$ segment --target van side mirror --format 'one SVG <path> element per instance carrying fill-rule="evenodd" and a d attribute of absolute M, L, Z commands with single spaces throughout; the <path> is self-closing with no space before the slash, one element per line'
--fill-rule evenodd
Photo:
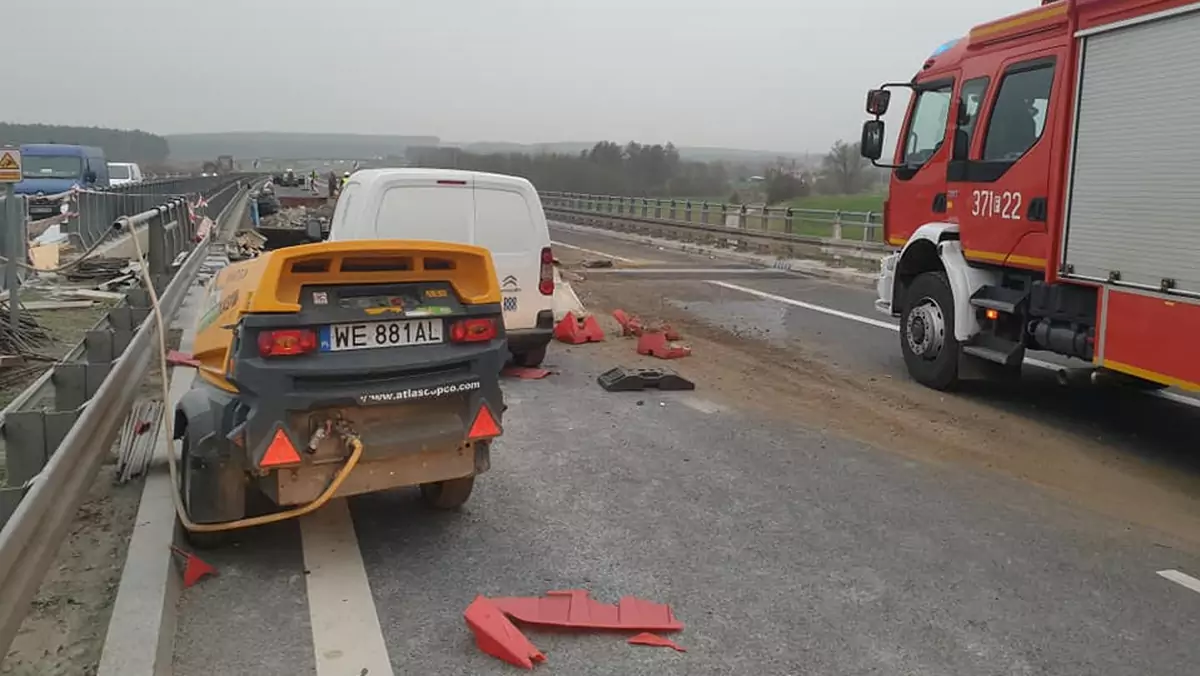
<path fill-rule="evenodd" d="M 97 180 L 97 175 L 95 171 L 88 169 L 84 174 L 84 182 L 90 184 L 94 184 Z"/>
<path fill-rule="evenodd" d="M 881 120 L 868 120 L 863 124 L 860 142 L 860 152 L 861 156 L 874 162 L 879 160 L 882 156 L 885 133 L 885 123 Z"/>
<path fill-rule="evenodd" d="M 309 219 L 306 223 L 306 237 L 312 242 L 320 242 L 324 240 L 321 223 L 318 219 Z"/>
<path fill-rule="evenodd" d="M 866 113 L 877 117 L 885 115 L 889 107 L 891 94 L 889 90 L 883 89 L 873 89 L 868 92 L 866 107 Z"/>

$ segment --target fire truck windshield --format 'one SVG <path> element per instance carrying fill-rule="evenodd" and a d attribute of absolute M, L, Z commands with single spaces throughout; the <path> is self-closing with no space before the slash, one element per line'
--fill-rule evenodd
<path fill-rule="evenodd" d="M 941 86 L 921 90 L 916 101 L 905 139 L 902 163 L 909 167 L 919 167 L 929 160 L 942 144 L 945 138 L 953 86 L 951 82 Z"/>

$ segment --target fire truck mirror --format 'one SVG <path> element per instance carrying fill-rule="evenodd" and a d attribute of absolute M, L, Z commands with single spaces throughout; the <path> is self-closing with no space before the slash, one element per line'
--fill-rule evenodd
<path fill-rule="evenodd" d="M 882 157 L 885 132 L 885 123 L 881 120 L 867 120 L 863 125 L 860 143 L 860 153 L 863 157 L 873 161 L 877 161 Z"/>
<path fill-rule="evenodd" d="M 890 102 L 890 91 L 883 89 L 873 89 L 868 92 L 866 108 L 867 113 L 874 116 L 883 116 L 887 112 Z"/>

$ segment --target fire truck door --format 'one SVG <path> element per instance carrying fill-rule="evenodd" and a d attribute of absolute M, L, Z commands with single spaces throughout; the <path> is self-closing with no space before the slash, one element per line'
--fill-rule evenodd
<path fill-rule="evenodd" d="M 896 164 L 901 166 L 893 171 L 895 180 L 904 187 L 900 190 L 893 189 L 889 198 L 887 225 L 888 242 L 894 246 L 901 246 L 922 224 L 945 221 L 946 162 L 949 156 L 948 128 L 954 80 L 949 77 L 918 85 L 914 92 L 907 124 L 897 148 Z"/>
<path fill-rule="evenodd" d="M 951 200 L 950 216 L 960 224 L 960 236 L 965 256 L 976 262 L 1042 270 L 1046 267 L 1048 187 L 1052 156 L 1052 136 L 1046 133 L 1052 113 L 1051 96 L 1058 58 L 1054 52 L 1032 56 L 1027 54 L 1001 62 L 995 77 L 981 75 L 964 79 L 961 98 L 966 105 L 958 117 L 955 133 L 969 151 L 965 159 L 959 154 L 949 162 L 947 176 Z M 978 108 L 971 112 L 968 99 L 975 95 L 987 103 L 982 117 Z"/>

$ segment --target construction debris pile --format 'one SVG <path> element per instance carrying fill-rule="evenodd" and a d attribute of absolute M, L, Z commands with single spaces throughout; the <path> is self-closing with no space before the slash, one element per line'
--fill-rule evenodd
<path fill-rule="evenodd" d="M 322 235 L 328 234 L 334 205 L 323 203 L 319 206 L 300 205 L 281 208 L 278 212 L 261 218 L 256 231 L 266 239 L 264 248 L 268 250 L 308 243 L 308 223 L 315 220 L 320 223 Z"/>

